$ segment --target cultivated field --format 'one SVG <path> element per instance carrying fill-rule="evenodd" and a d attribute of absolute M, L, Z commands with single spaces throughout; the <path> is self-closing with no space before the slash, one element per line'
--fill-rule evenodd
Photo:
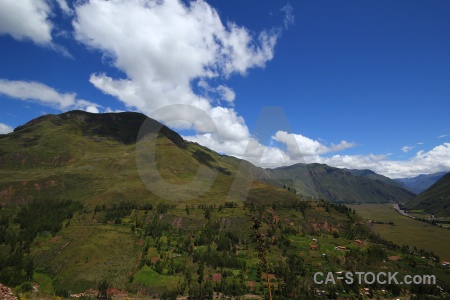
<path fill-rule="evenodd" d="M 383 224 L 374 224 L 372 228 L 384 238 L 400 245 L 407 245 L 411 247 L 415 246 L 419 249 L 423 249 L 427 251 L 432 251 L 444 260 L 450 260 L 450 229 L 441 228 L 403 216 L 398 213 L 393 209 L 392 204 L 364 204 L 362 205 L 348 205 L 352 208 L 355 209 L 357 213 L 366 219 L 384 222 L 393 222 L 395 225 Z"/>

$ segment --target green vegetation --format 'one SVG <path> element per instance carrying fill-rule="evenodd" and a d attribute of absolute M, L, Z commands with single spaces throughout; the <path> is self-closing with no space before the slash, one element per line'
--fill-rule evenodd
<path fill-rule="evenodd" d="M 399 214 L 392 206 L 392 204 L 384 204 L 380 205 L 372 204 L 366 204 L 362 205 L 351 205 L 350 207 L 365 219 L 378 221 L 372 225 L 373 230 L 386 240 L 390 240 L 399 245 L 406 245 L 412 249 L 420 249 L 437 254 L 442 260 L 450 260 L 450 253 L 448 249 L 450 249 L 450 229 L 440 228 L 436 226 L 415 220 Z"/>
<path fill-rule="evenodd" d="M 450 173 L 445 175 L 434 184 L 426 190 L 409 201 L 406 205 L 406 209 L 417 210 L 421 210 L 425 211 L 430 214 L 434 214 L 436 218 L 443 217 L 450 217 Z"/>
<path fill-rule="evenodd" d="M 272 184 L 277 184 L 280 180 L 286 188 L 294 190 L 303 195 L 309 195 L 335 202 L 339 202 L 351 204 L 362 203 L 385 203 L 394 201 L 405 202 L 412 198 L 414 194 L 402 187 L 402 185 L 396 181 L 368 170 L 351 170 L 335 168 L 322 164 L 296 164 L 291 166 L 283 167 L 265 171 L 269 174 L 268 178 L 272 179 Z M 277 177 L 281 179 L 277 181 Z"/>
<path fill-rule="evenodd" d="M 450 273 L 430 251 L 415 255 L 412 247 L 402 247 L 377 235 L 368 224 L 351 209 L 344 205 L 311 198 L 309 189 L 315 185 L 320 195 L 327 195 L 337 201 L 352 201 L 347 194 L 354 193 L 361 202 L 369 191 L 377 191 L 378 197 L 367 199 L 379 202 L 381 198 L 410 197 L 400 187 L 362 176 L 319 165 L 312 166 L 311 176 L 283 177 L 289 175 L 285 169 L 277 174 L 231 157 L 221 155 L 194 143 L 185 142 L 178 134 L 152 120 L 154 127 L 162 129 L 159 133 L 148 131 L 147 136 L 135 141 L 145 116 L 131 113 L 94 115 L 82 112 L 70 112 L 60 115 L 42 117 L 19 128 L 12 134 L 0 136 L 0 201 L 1 205 L 0 216 L 0 282 L 27 291 L 31 279 L 40 284 L 42 292 L 63 296 L 73 293 L 89 292 L 91 297 L 109 298 L 112 294 L 106 287 L 132 294 L 170 299 L 182 295 L 197 299 L 210 299 L 213 294 L 239 297 L 249 293 L 276 299 L 311 299 L 320 295 L 354 298 L 359 296 L 363 285 L 316 285 L 313 281 L 314 272 L 365 271 L 397 271 L 403 274 L 436 274 L 440 285 L 447 292 L 450 288 Z M 423 295 L 447 296 L 446 292 L 421 287 L 380 285 L 370 287 L 373 297 L 392 297 L 414 291 Z M 216 174 L 210 188 L 200 195 L 192 197 L 193 191 L 183 185 L 192 182 L 200 168 Z M 144 146 L 154 141 L 156 145 L 154 156 L 156 168 L 144 168 L 144 181 L 139 172 L 135 156 L 147 158 Z M 160 177 L 170 184 L 169 193 L 180 198 L 177 202 L 164 199 L 146 187 Z M 234 182 L 241 183 L 244 189 L 228 194 Z M 340 187 L 341 181 L 350 180 L 351 184 Z M 204 184 L 194 180 L 193 189 Z M 333 183 L 329 174 L 338 177 Z M 400 257 L 395 262 L 390 256 Z"/>

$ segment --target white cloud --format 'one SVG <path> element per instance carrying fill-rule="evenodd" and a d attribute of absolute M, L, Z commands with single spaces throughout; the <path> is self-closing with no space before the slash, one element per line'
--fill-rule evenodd
<path fill-rule="evenodd" d="M 406 153 L 410 151 L 416 147 L 414 146 L 404 146 L 400 149 L 405 153 Z"/>
<path fill-rule="evenodd" d="M 61 93 L 46 85 L 38 82 L 28 81 L 13 81 L 2 79 L 0 79 L 0 93 L 11 98 L 38 103 L 42 105 L 49 106 L 61 110 L 61 111 L 69 109 L 79 109 L 86 110 L 89 108 L 92 112 L 94 107 L 100 107 L 99 105 L 82 99 L 77 99 L 75 93 Z"/>
<path fill-rule="evenodd" d="M 178 0 L 155 1 L 145 0 L 115 0 L 109 1 L 93 0 L 88 2 L 83 2 L 75 7 L 76 18 L 73 23 L 77 40 L 100 51 L 111 59 L 114 66 L 126 74 L 126 78 L 117 79 L 103 73 L 91 75 L 90 82 L 105 93 L 115 96 L 123 102 L 128 109 L 137 110 L 150 115 L 160 108 L 174 104 L 185 104 L 200 108 L 209 114 L 216 123 L 218 131 L 210 136 L 217 139 L 215 144 L 225 144 L 228 140 L 233 142 L 248 141 L 250 135 L 243 119 L 232 108 L 218 107 L 215 97 L 209 97 L 209 93 L 213 93 L 228 104 L 232 105 L 236 95 L 232 89 L 222 83 L 212 87 L 207 82 L 213 78 L 224 79 L 235 73 L 245 75 L 250 68 L 262 67 L 273 58 L 278 32 L 262 32 L 258 35 L 254 35 L 247 29 L 231 22 L 223 24 L 216 10 L 204 1 L 193 1 L 186 4 Z M 199 86 L 206 91 L 205 95 L 198 95 L 192 90 L 191 83 L 199 79 Z M 182 112 L 175 110 L 171 113 L 184 120 L 191 118 Z M 173 115 L 160 116 L 159 121 L 172 120 Z M 203 129 L 194 124 L 194 128 L 205 134 Z"/>
<path fill-rule="evenodd" d="M 53 26 L 48 17 L 51 12 L 51 8 L 45 0 L 2 0 L 0 3 L 0 34 L 8 34 L 18 40 L 30 39 L 37 44 L 43 45 L 51 43 L 52 39 L 51 33 Z"/>
<path fill-rule="evenodd" d="M 155 1 L 145 0 L 92 0 L 75 5 L 76 18 L 73 23 L 76 39 L 91 48 L 97 49 L 110 59 L 114 66 L 126 74 L 126 78 L 114 78 L 105 73 L 91 74 L 90 81 L 93 85 L 105 93 L 115 96 L 124 103 L 128 109 L 137 110 L 179 129 L 186 129 L 189 124 L 199 133 L 195 136 L 185 137 L 218 151 L 237 156 L 243 156 L 249 142 L 253 140 L 243 118 L 232 108 L 221 106 L 220 102 L 232 107 L 236 96 L 234 90 L 222 83 L 209 83 L 225 79 L 234 74 L 246 75 L 249 69 L 257 67 L 262 68 L 273 58 L 275 45 L 280 31 L 274 30 L 253 34 L 247 29 L 232 22 L 222 23 L 217 11 L 204 1 L 192 1 L 187 4 L 178 0 Z M 211 127 L 210 123 L 183 109 L 160 110 L 174 104 L 188 105 L 202 109 L 213 120 L 215 129 Z M 201 92 L 197 94 L 193 91 L 192 84 L 197 81 Z M 264 147 L 257 143 L 258 151 L 264 151 Z"/>
<path fill-rule="evenodd" d="M 211 92 L 213 95 L 216 94 L 218 95 L 220 99 L 218 100 L 223 100 L 227 102 L 228 104 L 233 105 L 233 103 L 236 97 L 234 90 L 227 86 L 222 84 L 217 86 L 218 87 L 211 87 L 208 82 L 204 80 L 200 80 L 197 84 L 199 88 L 201 88 L 203 93 L 206 98 L 216 98 L 213 96 L 211 96 Z"/>
<path fill-rule="evenodd" d="M 450 134 L 443 134 L 445 135 L 441 135 L 437 137 L 439 139 L 444 138 L 450 136 Z"/>
<path fill-rule="evenodd" d="M 445 143 L 435 147 L 428 152 L 422 151 L 417 152 L 415 156 L 407 160 L 390 160 L 387 155 L 356 155 L 352 156 L 348 155 L 335 155 L 329 158 L 317 157 L 312 162 L 324 163 L 333 166 L 343 168 L 370 169 L 376 172 L 389 177 L 394 178 L 413 177 L 422 174 L 429 174 L 444 171 L 450 171 L 450 143 Z"/>
<path fill-rule="evenodd" d="M 94 113 L 98 114 L 99 112 L 99 111 L 97 107 L 93 105 L 88 105 L 90 106 L 87 106 L 85 110 L 88 111 L 86 112 Z"/>
<path fill-rule="evenodd" d="M 60 8 L 64 13 L 65 14 L 70 16 L 74 14 L 73 13 L 72 9 L 71 9 L 66 1 L 67 0 L 56 0 Z"/>
<path fill-rule="evenodd" d="M 292 25 L 295 23 L 295 18 L 293 14 L 293 7 L 288 3 L 280 10 L 285 14 L 284 19 L 284 25 L 285 29 L 287 29 Z"/>
<path fill-rule="evenodd" d="M 78 2 L 75 6 L 75 17 L 73 23 L 76 39 L 90 48 L 98 50 L 118 69 L 126 75 L 121 79 L 105 73 L 91 73 L 90 82 L 104 93 L 117 97 L 130 110 L 137 110 L 184 130 L 190 126 L 198 131 L 195 136 L 184 136 L 189 140 L 199 143 L 216 151 L 247 159 L 259 165 L 272 166 L 288 165 L 298 162 L 317 162 L 339 167 L 356 168 L 369 168 L 384 175 L 401 177 L 412 176 L 447 167 L 450 158 L 447 154 L 448 146 L 438 147 L 427 153 L 420 152 L 408 161 L 393 161 L 386 155 L 335 155 L 329 158 L 322 155 L 355 147 L 354 143 L 344 142 L 328 145 L 301 135 L 279 131 L 275 133 L 274 140 L 286 144 L 286 151 L 273 146 L 266 147 L 252 137 L 244 119 L 231 107 L 225 107 L 220 104 L 222 99 L 229 106 L 234 103 L 236 96 L 233 89 L 217 81 L 227 79 L 234 74 L 246 75 L 251 68 L 262 68 L 274 57 L 274 50 L 281 29 L 264 31 L 256 35 L 244 27 L 231 22 L 224 24 L 216 10 L 203 0 L 185 2 L 178 0 L 155 1 L 147 0 L 93 0 Z M 181 104 L 199 108 L 209 115 L 215 126 L 188 110 L 178 109 L 160 111 L 160 109 L 174 104 Z M 292 7 L 289 3 L 282 9 L 285 14 L 284 23 L 286 29 L 294 23 Z M 196 93 L 192 86 L 195 82 L 200 93 Z"/>
<path fill-rule="evenodd" d="M 294 159 L 307 156 L 313 156 L 325 154 L 327 153 L 341 151 L 355 146 L 355 143 L 350 143 L 346 141 L 342 141 L 338 144 L 332 144 L 331 146 L 327 146 L 323 144 L 318 141 L 314 140 L 299 134 L 288 133 L 284 131 L 278 131 L 273 138 L 275 140 L 286 144 L 289 155 Z"/>
<path fill-rule="evenodd" d="M 219 85 L 217 88 L 218 93 L 221 95 L 222 99 L 232 104 L 235 99 L 236 95 L 234 91 L 230 88 L 227 86 L 223 85 Z"/>
<path fill-rule="evenodd" d="M 5 134 L 9 133 L 13 131 L 13 128 L 12 127 L 2 123 L 0 123 L 0 134 Z"/>

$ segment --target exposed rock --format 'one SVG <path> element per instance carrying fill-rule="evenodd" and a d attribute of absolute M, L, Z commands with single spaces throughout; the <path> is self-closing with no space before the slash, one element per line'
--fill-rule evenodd
<path fill-rule="evenodd" d="M 0 284 L 0 299 L 5 300 L 17 300 L 17 299 L 16 295 L 15 297 L 12 291 L 9 287 L 3 286 L 5 285 Z"/>

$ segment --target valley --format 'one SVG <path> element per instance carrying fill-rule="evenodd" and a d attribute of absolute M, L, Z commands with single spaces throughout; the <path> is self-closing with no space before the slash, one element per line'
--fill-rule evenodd
<path fill-rule="evenodd" d="M 401 215 L 394 209 L 392 204 L 365 204 L 361 205 L 348 205 L 353 209 L 362 217 L 367 220 L 373 220 L 378 222 L 382 222 L 387 224 L 378 224 L 376 223 L 372 225 L 373 230 L 385 239 L 389 240 L 399 245 L 407 245 L 410 247 L 414 247 L 435 253 L 444 261 L 450 260 L 450 230 L 445 228 L 440 228 L 431 224 L 426 223 Z M 393 225 L 389 224 L 391 221 Z"/>

